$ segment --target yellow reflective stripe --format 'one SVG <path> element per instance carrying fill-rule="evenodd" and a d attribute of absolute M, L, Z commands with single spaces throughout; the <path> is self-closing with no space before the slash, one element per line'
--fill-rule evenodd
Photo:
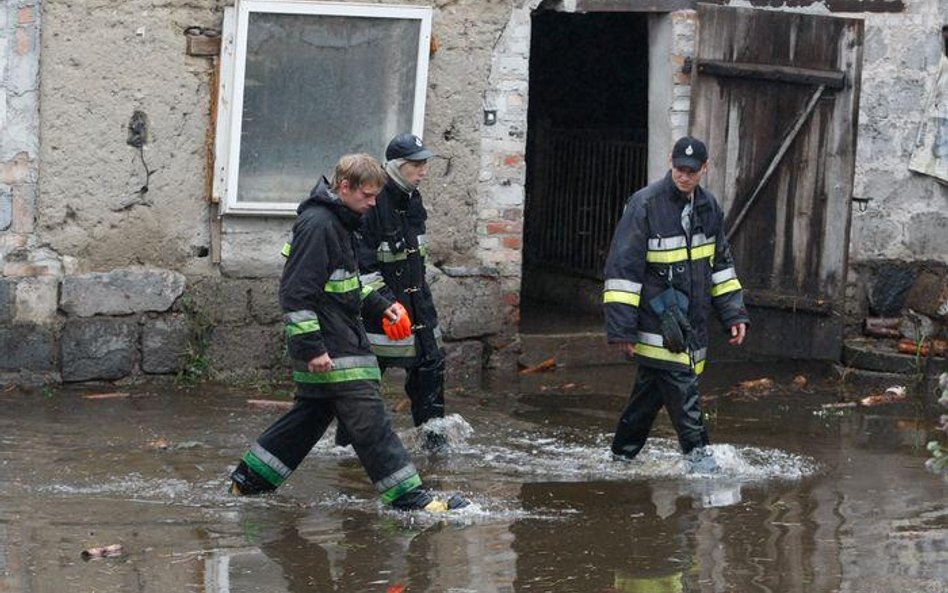
<path fill-rule="evenodd" d="M 684 248 L 666 251 L 658 251 L 648 250 L 646 256 L 646 261 L 652 263 L 661 263 L 665 264 L 674 263 L 688 260 L 688 251 Z"/>
<path fill-rule="evenodd" d="M 388 263 L 406 260 L 408 256 L 408 251 L 404 250 L 397 253 L 393 253 L 388 249 L 380 247 L 377 251 L 377 257 L 378 261 Z M 421 245 L 418 250 L 419 254 L 423 259 L 426 258 L 429 252 L 427 245 Z"/>
<path fill-rule="evenodd" d="M 291 337 L 302 334 L 315 332 L 320 330 L 320 326 L 318 320 L 308 320 L 286 324 L 285 329 L 287 337 Z"/>
<path fill-rule="evenodd" d="M 280 253 L 284 257 L 289 257 L 291 252 L 292 246 L 291 248 L 291 243 L 287 242 L 283 245 L 283 246 Z"/>
<path fill-rule="evenodd" d="M 703 245 L 692 248 L 691 255 L 692 260 L 696 260 L 706 258 L 713 257 L 715 248 L 714 242 L 713 243 Z"/>
<path fill-rule="evenodd" d="M 667 349 L 640 342 L 635 345 L 635 355 L 653 359 L 681 364 L 685 366 L 691 366 L 691 360 L 687 352 L 679 353 L 673 353 Z M 702 359 L 694 363 L 694 370 L 696 374 L 700 374 L 704 371 L 705 359 Z"/>
<path fill-rule="evenodd" d="M 673 353 L 667 349 L 639 342 L 635 347 L 635 354 L 641 356 L 658 360 L 673 362 L 685 365 L 690 367 L 690 359 L 687 352 L 677 353 Z"/>
<path fill-rule="evenodd" d="M 740 290 L 742 287 L 738 279 L 734 278 L 720 284 L 716 285 L 711 288 L 711 297 L 717 297 L 735 291 Z"/>
<path fill-rule="evenodd" d="M 293 371 L 293 380 L 301 383 L 318 384 L 336 383 L 359 380 L 369 380 L 380 381 L 381 377 L 380 369 L 377 367 L 359 367 L 336 369 L 321 373 L 316 373 L 304 371 Z"/>
<path fill-rule="evenodd" d="M 360 288 L 360 284 L 358 276 L 354 276 L 343 280 L 328 280 L 324 288 L 325 292 L 334 293 L 342 293 L 349 292 Z"/>
<path fill-rule="evenodd" d="M 620 303 L 638 307 L 640 302 L 640 295 L 638 294 L 621 291 L 609 290 L 603 292 L 603 303 Z"/>

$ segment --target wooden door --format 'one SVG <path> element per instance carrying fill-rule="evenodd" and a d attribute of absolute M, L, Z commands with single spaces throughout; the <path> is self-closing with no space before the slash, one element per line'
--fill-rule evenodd
<path fill-rule="evenodd" d="M 753 318 L 753 333 L 747 348 L 756 353 L 796 358 L 839 359 L 842 342 L 842 316 L 846 278 L 862 52 L 863 26 L 862 20 L 815 15 L 699 4 L 697 46 L 692 75 L 691 134 L 707 142 L 710 156 L 706 186 L 718 196 L 726 213 L 726 228 Z"/>

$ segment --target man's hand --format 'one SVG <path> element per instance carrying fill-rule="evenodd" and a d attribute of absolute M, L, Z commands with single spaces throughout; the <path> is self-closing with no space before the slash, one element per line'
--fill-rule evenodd
<path fill-rule="evenodd" d="M 388 338 L 392 340 L 403 340 L 411 336 L 412 330 L 412 323 L 404 306 L 397 302 L 384 311 L 384 317 L 382 322 L 383 330 Z"/>
<path fill-rule="evenodd" d="M 730 327 L 731 338 L 729 340 L 729 344 L 736 346 L 742 345 L 746 335 L 746 323 L 740 323 Z"/>
<path fill-rule="evenodd" d="M 334 365 L 328 353 L 325 353 L 310 360 L 307 365 L 310 372 L 317 373 L 321 373 L 330 371 Z"/>
<path fill-rule="evenodd" d="M 627 359 L 631 360 L 633 358 L 635 347 L 635 342 L 620 342 L 615 344 L 624 355 Z"/>

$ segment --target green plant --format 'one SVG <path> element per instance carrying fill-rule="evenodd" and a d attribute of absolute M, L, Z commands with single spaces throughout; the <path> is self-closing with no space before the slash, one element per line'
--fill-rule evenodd
<path fill-rule="evenodd" d="M 188 319 L 188 341 L 185 353 L 185 361 L 177 376 L 177 382 L 182 385 L 193 385 L 207 378 L 210 371 L 211 361 L 209 352 L 210 348 L 210 341 L 214 326 L 207 314 L 188 297 L 182 300 L 182 310 Z"/>
<path fill-rule="evenodd" d="M 926 462 L 926 466 L 931 472 L 940 473 L 948 472 L 948 449 L 937 440 L 931 440 L 926 447 L 933 456 Z M 939 383 L 938 388 L 942 393 L 938 401 L 944 407 L 948 408 L 948 373 L 942 373 L 939 378 Z M 941 416 L 938 430 L 948 435 L 948 414 Z"/>
<path fill-rule="evenodd" d="M 57 392 L 54 387 L 47 385 L 42 387 L 41 391 L 42 395 L 46 398 L 51 398 L 55 396 Z"/>

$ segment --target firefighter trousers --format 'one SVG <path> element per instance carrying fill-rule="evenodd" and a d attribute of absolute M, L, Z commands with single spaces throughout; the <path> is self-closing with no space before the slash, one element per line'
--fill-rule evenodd
<path fill-rule="evenodd" d="M 262 433 L 243 459 L 244 464 L 276 488 L 295 470 L 326 431 L 333 418 L 337 418 L 350 436 L 353 447 L 368 476 L 380 492 L 384 502 L 421 486 L 421 481 L 407 451 L 393 429 L 390 416 L 381 397 L 377 383 L 369 381 L 352 381 L 345 385 L 322 388 L 314 386 L 299 386 L 294 406 Z"/>
<path fill-rule="evenodd" d="M 635 383 L 630 398 L 619 420 L 611 448 L 616 456 L 629 459 L 634 458 L 644 446 L 658 411 L 664 406 L 676 431 L 681 449 L 686 454 L 696 448 L 710 444 L 702 419 L 698 389 L 698 376 L 690 370 L 670 370 L 639 366 Z"/>
<path fill-rule="evenodd" d="M 420 426 L 432 418 L 443 418 L 445 408 L 444 399 L 445 359 L 443 354 L 440 350 L 436 357 L 422 359 L 415 365 L 406 368 L 405 391 L 411 402 L 411 413 L 414 426 Z M 347 430 L 341 422 L 337 427 L 335 443 L 340 446 L 347 446 L 351 441 Z M 388 364 L 385 358 L 379 356 L 379 365 L 383 373 L 388 368 L 395 365 Z"/>

